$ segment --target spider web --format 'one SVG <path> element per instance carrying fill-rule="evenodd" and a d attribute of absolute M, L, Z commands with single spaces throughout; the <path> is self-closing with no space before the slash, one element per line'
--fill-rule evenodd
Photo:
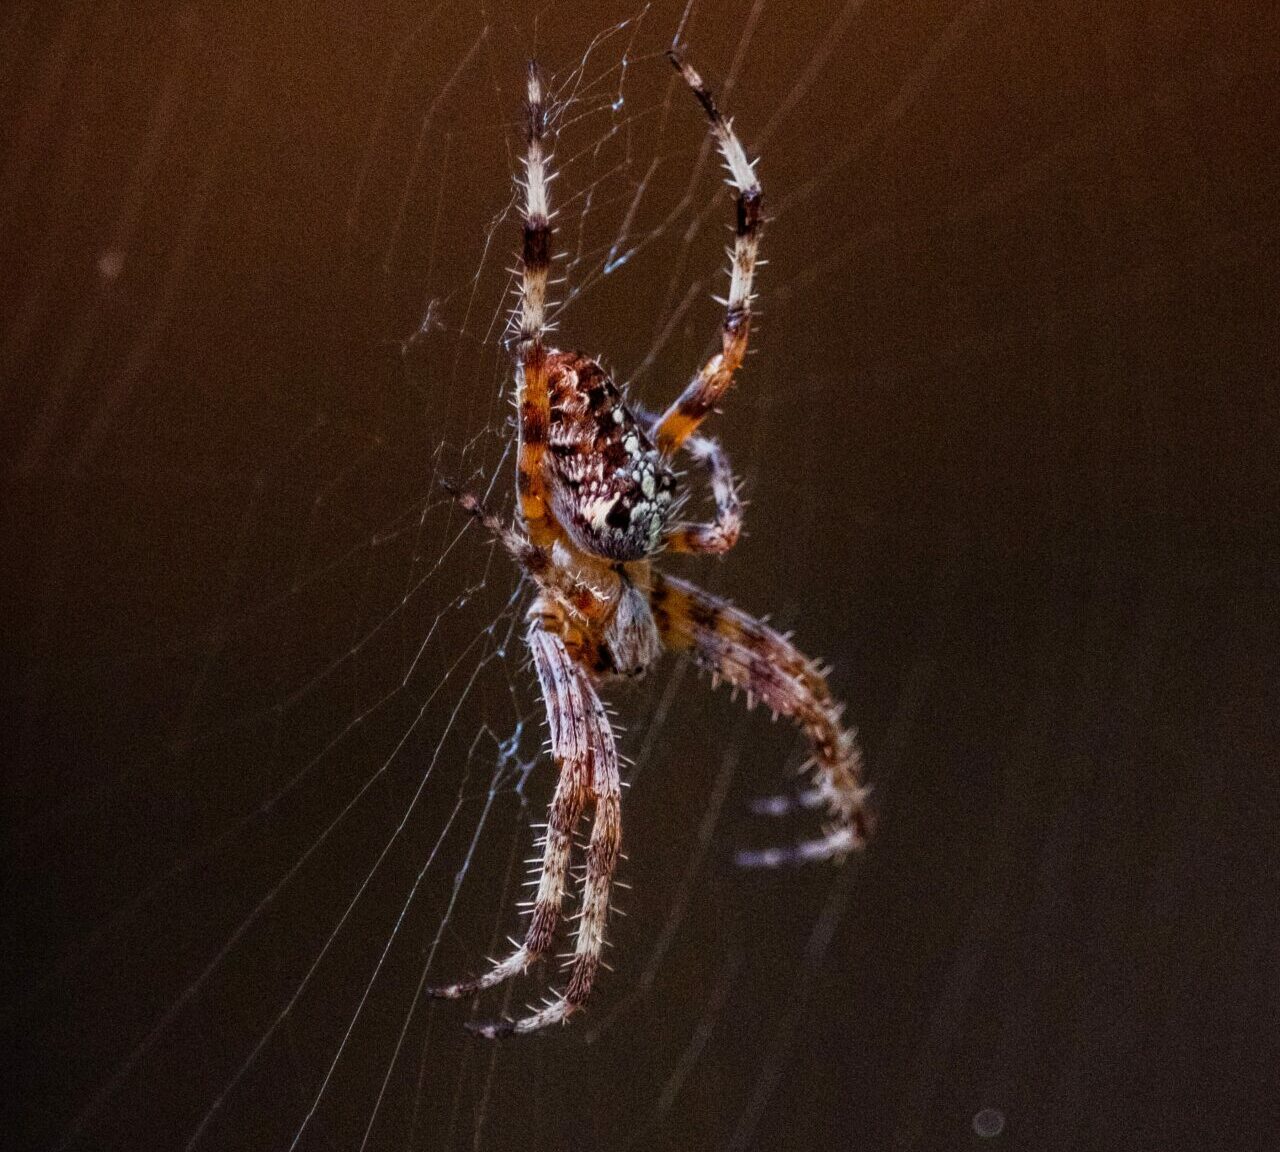
<path fill-rule="evenodd" d="M 734 8 L 636 6 L 613 16 L 550 10 L 522 21 L 450 4 L 297 30 L 273 12 L 262 27 L 224 25 L 189 8 L 130 19 L 72 4 L 54 18 L 29 8 L 10 17 L 33 67 L 13 52 L 5 68 L 23 98 L 7 185 L 51 188 L 48 215 L 33 232 L 33 276 L 6 331 L 6 365 L 53 354 L 44 388 L 15 396 L 33 414 L 12 449 L 33 524 L 62 500 L 104 516 L 101 532 L 66 523 L 55 535 L 28 685 L 82 728 L 46 749 L 29 733 L 11 850 L 31 909 L 45 903 L 66 913 L 23 939 L 8 1020 L 31 1044 L 31 1147 L 556 1147 L 585 1121 L 603 1146 L 632 1147 L 678 1131 L 735 1068 L 745 983 L 783 977 L 791 1006 L 747 1026 L 767 1050 L 718 1112 L 727 1147 L 749 1144 L 850 891 L 842 879 L 821 907 L 768 930 L 778 949 L 750 961 L 748 944 L 778 905 L 749 899 L 726 866 L 743 755 L 797 767 L 795 739 L 744 725 L 727 702 L 695 694 L 691 670 L 676 663 L 617 701 L 632 786 L 625 833 L 633 855 L 611 936 L 620 975 L 605 983 L 590 1013 L 562 1036 L 521 1046 L 483 1047 L 464 1038 L 464 1018 L 509 1011 L 530 988 L 511 986 L 477 1006 L 433 1004 L 422 989 L 505 949 L 534 821 L 550 795 L 539 702 L 523 649 L 518 577 L 439 493 L 438 479 L 455 475 L 511 507 L 510 365 L 503 341 L 511 295 L 522 59 L 533 47 L 553 72 L 558 103 L 555 200 L 564 282 L 554 320 L 654 407 L 673 396 L 716 339 L 721 233 L 730 211 L 703 122 L 660 58 L 682 36 L 766 160 L 778 244 L 795 252 L 768 293 L 780 305 L 816 282 L 822 267 L 796 242 L 814 227 L 808 207 L 900 114 L 929 68 L 820 166 L 786 171 L 768 146 L 799 126 L 808 96 L 840 56 L 861 1 L 791 31 L 808 60 L 782 83 L 760 84 L 779 21 L 759 2 Z M 741 388 L 724 434 L 752 494 L 777 420 L 815 420 L 814 387 L 802 379 L 781 390 Z M 138 91 L 92 95 L 134 34 L 161 63 Z M 799 623 L 800 599 L 783 591 L 774 618 Z M 261 200 L 236 189 L 239 173 L 262 183 Z M 67 570 L 84 550 L 93 557 L 83 579 Z M 295 103 L 274 119 L 263 110 L 274 98 Z M 813 899 L 831 881 L 797 880 Z"/>
<path fill-rule="evenodd" d="M 13 691 L 21 706 L 5 865 L 13 880 L 6 1032 L 26 1057 L 12 1125 L 35 1148 L 374 1148 L 753 1147 L 801 1122 L 778 1098 L 800 1069 L 822 1096 L 820 1065 L 796 1052 L 822 1007 L 878 993 L 862 941 L 875 910 L 851 918 L 863 868 L 746 878 L 727 864 L 736 846 L 796 834 L 748 815 L 749 795 L 772 790 L 804 756 L 793 733 L 747 716 L 673 660 L 633 690 L 613 693 L 628 767 L 624 863 L 609 975 L 573 1027 L 523 1044 L 477 1045 L 461 1023 L 513 1010 L 557 976 L 551 969 L 469 1005 L 429 1001 L 423 987 L 476 969 L 522 927 L 515 908 L 530 843 L 551 789 L 540 704 L 524 650 L 518 574 L 439 491 L 441 477 L 458 477 L 509 513 L 513 470 L 506 326 L 511 299 L 523 59 L 536 51 L 556 88 L 559 338 L 597 355 L 651 408 L 672 397 L 715 344 L 729 206 L 702 118 L 661 58 L 673 39 L 685 43 L 760 160 L 770 215 L 755 354 L 717 424 L 751 501 L 747 538 L 727 562 L 672 565 L 771 619 L 831 662 L 886 788 L 946 636 L 918 607 L 938 597 L 964 541 L 916 529 L 950 520 L 930 479 L 976 451 L 950 442 L 935 469 L 922 442 L 892 439 L 904 391 L 934 429 L 948 425 L 955 397 L 929 391 L 927 373 L 984 341 L 1016 347 L 977 285 L 953 284 L 954 343 L 928 362 L 912 356 L 913 315 L 886 315 L 876 296 L 930 236 L 1006 211 L 1064 161 L 1127 134 L 1143 111 L 1180 108 L 1186 87 L 1147 85 L 1130 106 L 1054 123 L 1015 158 L 962 156 L 956 196 L 936 195 L 938 136 L 920 129 L 956 98 L 953 73 L 977 40 L 990 52 L 989 0 L 900 12 L 863 0 L 800 13 L 761 1 L 690 3 L 561 5 L 519 12 L 445 3 L 299 16 L 286 4 L 218 18 L 195 7 L 14 6 L 3 38 L 8 140 L 3 187 L 12 211 L 3 348 L 13 538 L 30 546 L 13 581 L 25 630 Z M 897 1140 L 914 1147 L 931 1092 L 927 1052 L 910 1065 Z M 1020 481 L 1065 502 L 1037 463 Z M 1191 78 L 1212 96 L 1235 82 L 1207 70 Z M 875 580 L 890 580 L 930 573 L 898 598 Z M 1249 247 L 1237 234 L 1213 258 Z M 1106 291 L 1140 299 L 1127 279 Z"/>

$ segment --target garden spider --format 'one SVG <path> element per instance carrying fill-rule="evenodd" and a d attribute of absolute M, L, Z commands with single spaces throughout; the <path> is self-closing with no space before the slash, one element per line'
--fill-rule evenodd
<path fill-rule="evenodd" d="M 830 821 L 822 836 L 786 848 L 744 854 L 745 862 L 760 865 L 839 858 L 866 843 L 872 826 L 854 732 L 843 727 L 822 670 L 773 629 L 687 582 L 657 573 L 651 563 L 661 551 L 722 555 L 738 541 L 742 510 L 728 461 L 717 442 L 695 432 L 726 391 L 745 355 L 751 318 L 752 284 L 762 223 L 762 193 L 752 163 L 697 72 L 672 51 L 670 58 L 703 108 L 736 194 L 736 234 L 721 345 L 670 408 L 658 419 L 630 406 L 596 360 L 546 346 L 544 317 L 552 235 L 545 142 L 550 114 L 540 70 L 531 62 L 528 71 L 521 298 L 517 313 L 518 497 L 522 532 L 500 523 L 473 495 L 451 488 L 463 508 L 497 538 L 537 586 L 526 635 L 548 715 L 551 749 L 560 771 L 548 813 L 540 874 L 524 943 L 478 978 L 430 990 L 437 997 L 467 997 L 524 972 L 552 949 L 566 887 L 575 830 L 588 804 L 595 804 L 576 939 L 565 990 L 523 1018 L 468 1025 L 472 1033 L 489 1038 L 532 1032 L 565 1020 L 588 999 L 599 965 L 621 832 L 619 770 L 615 739 L 595 686 L 610 679 L 640 675 L 666 647 L 689 652 L 715 683 L 723 680 L 799 724 L 810 741 L 814 785 L 797 803 L 825 809 Z M 717 513 L 711 523 L 673 522 L 678 506 L 672 457 L 683 448 L 709 473 Z M 769 810 L 786 811 L 798 801 L 777 800 Z"/>

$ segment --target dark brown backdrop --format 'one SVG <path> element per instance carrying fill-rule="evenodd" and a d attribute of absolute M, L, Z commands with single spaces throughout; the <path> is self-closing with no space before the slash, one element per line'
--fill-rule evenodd
<path fill-rule="evenodd" d="M 464 1038 L 465 1005 L 409 1008 L 427 957 L 434 978 L 464 969 L 515 927 L 506 872 L 548 790 L 548 771 L 488 784 L 513 734 L 521 756 L 538 744 L 536 702 L 504 609 L 515 579 L 431 492 L 436 469 L 499 469 L 504 368 L 491 320 L 501 303 L 521 62 L 532 46 L 563 81 L 597 35 L 639 9 L 590 2 L 514 12 L 398 6 L 13 5 L 3 32 L 3 423 L 12 749 L 6 775 L 5 1048 L 18 1054 L 5 1125 L 22 1147 L 181 1148 L 209 1115 L 202 1148 L 287 1148 L 317 1098 L 299 1146 L 405 1148 L 1274 1148 L 1277 1142 L 1278 786 L 1277 448 L 1278 65 L 1276 16 L 1244 4 L 858 3 L 807 10 L 706 0 L 684 35 L 708 77 L 725 78 L 746 43 L 730 103 L 760 162 L 771 209 L 758 352 L 718 423 L 751 496 L 748 541 L 704 577 L 829 659 L 867 745 L 883 819 L 873 851 L 844 870 L 757 876 L 731 868 L 733 846 L 795 831 L 760 827 L 744 811 L 799 756 L 792 740 L 669 667 L 621 703 L 639 768 L 626 806 L 630 916 L 616 928 L 616 967 L 588 1017 L 559 1037 L 492 1050 Z M 660 59 L 681 9 L 661 3 L 598 47 L 561 143 L 567 245 L 580 275 L 601 272 L 638 185 L 647 188 L 629 235 L 647 244 L 567 310 L 564 327 L 657 404 L 706 350 L 723 202 L 690 234 L 716 187 L 707 170 L 682 202 L 704 130 Z M 420 868 L 432 860 L 364 1007 L 361 998 Z M 349 918 L 342 915 L 389 840 L 392 850 Z M 625 49 L 624 104 L 609 108 Z"/>

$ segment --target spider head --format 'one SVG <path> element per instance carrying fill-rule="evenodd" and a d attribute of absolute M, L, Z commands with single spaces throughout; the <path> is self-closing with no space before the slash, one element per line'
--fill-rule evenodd
<path fill-rule="evenodd" d="M 599 363 L 575 353 L 555 353 L 549 358 L 551 406 L 550 431 L 548 440 L 553 511 L 577 547 L 588 553 L 613 561 L 629 562 L 657 552 L 672 506 L 676 483 L 674 474 Z"/>

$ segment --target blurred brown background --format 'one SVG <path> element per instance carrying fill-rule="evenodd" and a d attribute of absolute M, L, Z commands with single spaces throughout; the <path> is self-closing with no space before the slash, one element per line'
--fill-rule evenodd
<path fill-rule="evenodd" d="M 31 1148 L 774 1148 L 1263 1149 L 1277 1146 L 1280 698 L 1276 572 L 1280 29 L 1269 6 L 857 2 L 809 6 L 706 0 L 691 6 L 13 4 L 3 15 L 0 353 L 8 626 L 4 1045 L 16 1055 L 3 1124 Z M 419 1000 L 419 982 L 467 970 L 517 927 L 513 871 L 550 789 L 535 692 L 520 649 L 515 573 L 436 494 L 440 471 L 460 472 L 510 506 L 502 326 L 523 59 L 536 51 L 566 96 L 555 190 L 573 297 L 561 318 L 565 341 L 598 352 L 653 406 L 677 391 L 714 336 L 725 201 L 697 111 L 659 55 L 678 30 L 760 160 L 769 210 L 757 351 L 716 424 L 746 484 L 750 536 L 724 564 L 680 565 L 826 657 L 865 741 L 883 818 L 874 849 L 841 872 L 738 873 L 733 848 L 796 835 L 747 814 L 802 757 L 795 741 L 671 664 L 619 701 L 636 767 L 625 811 L 629 860 L 610 976 L 584 1019 L 557 1036 L 493 1048 L 465 1038 L 469 1006 Z"/>

